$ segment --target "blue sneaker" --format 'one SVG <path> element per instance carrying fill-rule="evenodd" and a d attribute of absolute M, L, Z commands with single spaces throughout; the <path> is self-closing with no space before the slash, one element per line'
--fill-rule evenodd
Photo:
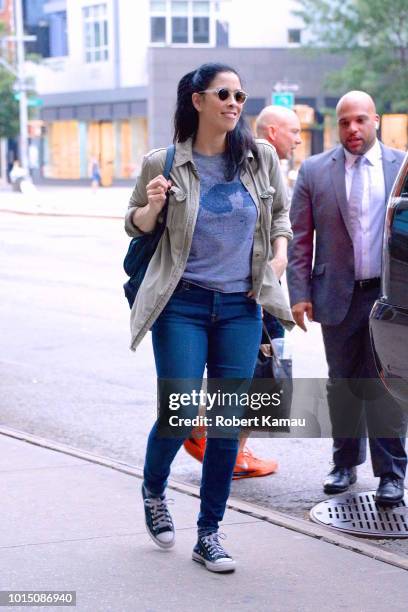
<path fill-rule="evenodd" d="M 146 528 L 148 533 L 152 539 L 159 547 L 167 549 L 173 547 L 175 543 L 175 531 L 173 521 L 168 509 L 167 502 L 164 495 L 159 497 L 153 497 L 148 494 L 144 485 L 142 485 L 142 496 L 144 501 L 145 519 Z"/>
<path fill-rule="evenodd" d="M 193 549 L 192 558 L 195 561 L 204 565 L 209 571 L 218 572 L 231 572 L 235 570 L 236 566 L 236 562 L 224 549 L 219 540 L 222 535 L 215 532 L 208 535 L 199 536 L 197 543 Z"/>

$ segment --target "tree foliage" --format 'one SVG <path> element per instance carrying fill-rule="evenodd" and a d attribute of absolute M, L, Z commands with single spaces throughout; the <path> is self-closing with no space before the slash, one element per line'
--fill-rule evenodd
<path fill-rule="evenodd" d="M 345 67 L 329 77 L 329 85 L 342 93 L 351 89 L 361 89 L 367 91 L 375 98 L 379 111 L 408 112 L 408 0 L 298 0 L 299 10 L 295 12 L 304 20 L 310 39 L 309 45 L 317 49 L 326 48 L 332 53 L 343 54 L 346 60 Z"/>
<path fill-rule="evenodd" d="M 14 97 L 15 92 L 13 88 L 15 81 L 15 77 L 0 64 L 0 138 L 11 138 L 17 136 L 19 129 L 19 114 L 18 103 Z M 0 57 L 2 57 L 1 52 L 2 48 L 1 39 L 6 33 L 4 26 L 5 25 L 0 23 Z"/>
<path fill-rule="evenodd" d="M 18 134 L 19 126 L 19 114 L 18 103 L 14 97 L 15 93 L 13 87 L 15 78 L 0 66 L 0 97 L 1 101 L 0 106 L 0 137 L 10 138 L 14 137 Z"/>

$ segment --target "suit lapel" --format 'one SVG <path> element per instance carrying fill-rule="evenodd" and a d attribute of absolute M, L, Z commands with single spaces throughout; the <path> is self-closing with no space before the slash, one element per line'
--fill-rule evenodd
<path fill-rule="evenodd" d="M 385 192 L 385 202 L 387 202 L 389 195 L 396 177 L 399 169 L 399 165 L 394 154 L 392 150 L 386 147 L 381 143 L 380 144 L 382 152 L 382 163 L 384 176 Z"/>
<path fill-rule="evenodd" d="M 337 147 L 333 153 L 331 161 L 331 177 L 338 206 L 347 230 L 352 239 L 352 234 L 348 210 L 348 203 L 345 182 L 345 159 L 344 152 L 342 147 Z"/>

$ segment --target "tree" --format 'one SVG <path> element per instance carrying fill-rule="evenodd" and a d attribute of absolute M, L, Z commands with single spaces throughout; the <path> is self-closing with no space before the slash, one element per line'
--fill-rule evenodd
<path fill-rule="evenodd" d="M 308 45 L 318 50 L 324 48 L 333 53 L 342 54 L 346 59 L 345 67 L 329 77 L 328 86 L 333 87 L 341 93 L 351 89 L 365 90 L 373 96 L 376 101 L 379 111 L 408 112 L 408 0 L 297 0 L 301 8 L 296 13 L 304 20 L 310 39 Z"/>
<path fill-rule="evenodd" d="M 0 137 L 11 138 L 17 136 L 19 129 L 19 110 L 17 100 L 14 98 L 15 92 L 13 88 L 15 78 L 0 66 L 0 97 L 1 101 L 0 108 Z"/>
<path fill-rule="evenodd" d="M 18 103 L 14 96 L 15 92 L 13 88 L 16 78 L 9 72 L 0 63 L 0 138 L 11 138 L 17 135 L 19 130 L 19 112 Z M 0 24 L 0 51 L 1 49 L 1 38 L 6 34 L 4 24 Z"/>

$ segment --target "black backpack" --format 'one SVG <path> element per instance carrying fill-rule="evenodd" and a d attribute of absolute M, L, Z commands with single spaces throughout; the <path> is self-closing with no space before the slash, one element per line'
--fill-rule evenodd
<path fill-rule="evenodd" d="M 130 278 L 123 286 L 126 297 L 129 303 L 130 308 L 132 308 L 137 293 L 144 278 L 146 271 L 163 233 L 166 223 L 168 204 L 168 195 L 167 193 L 166 202 L 161 213 L 162 221 L 157 223 L 155 228 L 152 232 L 133 238 L 130 243 L 123 265 L 125 272 Z M 167 148 L 166 158 L 162 175 L 168 180 L 174 159 L 175 151 L 175 146 L 172 145 Z"/>

